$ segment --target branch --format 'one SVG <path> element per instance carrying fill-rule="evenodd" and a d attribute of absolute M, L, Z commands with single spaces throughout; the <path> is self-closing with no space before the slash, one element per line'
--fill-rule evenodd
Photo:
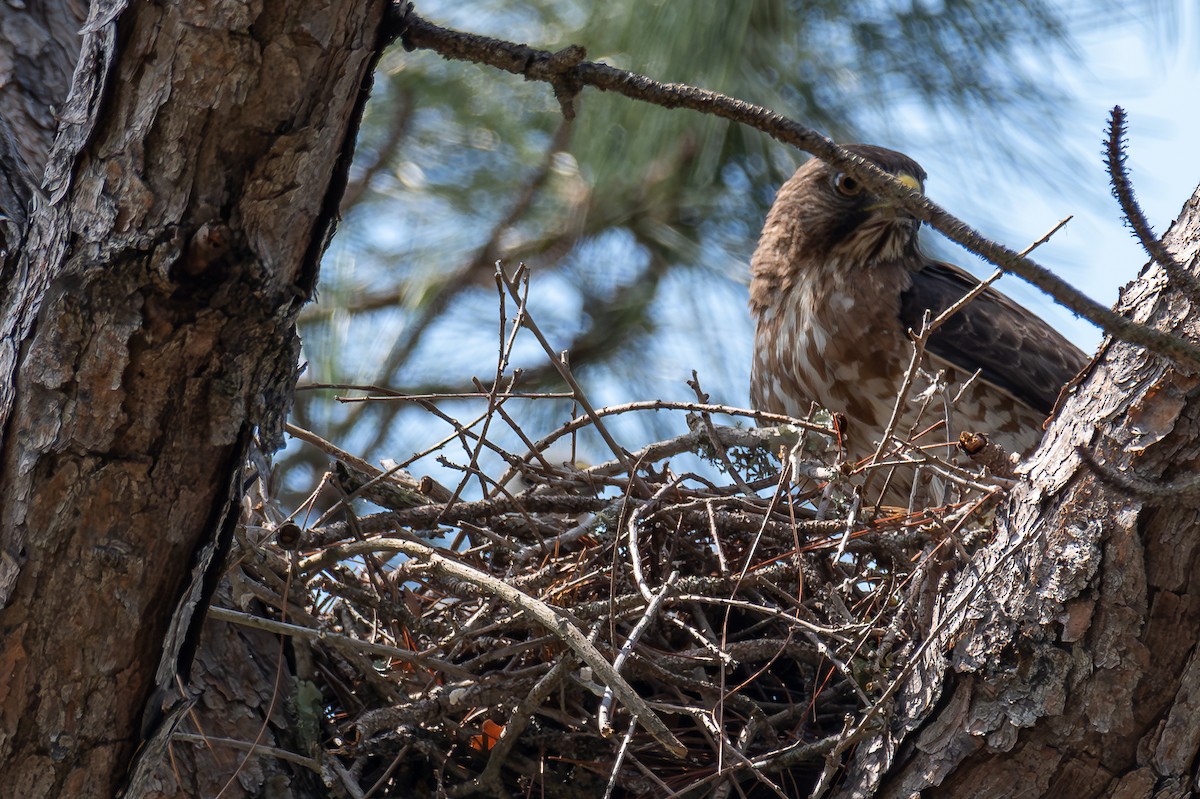
<path fill-rule="evenodd" d="M 577 49 L 571 49 L 568 57 L 494 38 L 442 28 L 419 17 L 407 3 L 392 7 L 393 23 L 406 50 L 429 49 L 448 59 L 484 64 L 532 80 L 551 83 L 559 96 L 565 86 L 575 91 L 585 85 L 670 109 L 684 108 L 710 114 L 760 130 L 781 142 L 799 148 L 859 178 L 873 193 L 907 210 L 956 243 L 1034 285 L 1070 311 L 1095 323 L 1114 338 L 1145 347 L 1159 354 L 1200 366 L 1200 347 L 1175 336 L 1132 321 L 1099 304 L 1034 261 L 987 238 L 921 194 L 812 129 L 768 109 L 729 96 L 682 84 L 658 82 L 645 76 L 590 61 L 576 61 Z"/>
<path fill-rule="evenodd" d="M 1167 249 L 1163 241 L 1156 236 L 1138 203 L 1126 167 L 1125 138 L 1125 111 L 1119 106 L 1114 106 L 1111 112 L 1105 154 L 1105 164 L 1110 176 L 1113 195 L 1118 201 L 1127 223 L 1150 257 L 1164 269 L 1170 281 L 1193 297 L 1200 296 L 1200 285 L 1194 276 L 1184 270 Z"/>

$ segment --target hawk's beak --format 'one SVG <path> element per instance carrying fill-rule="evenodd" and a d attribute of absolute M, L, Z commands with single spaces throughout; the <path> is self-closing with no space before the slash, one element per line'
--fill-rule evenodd
<path fill-rule="evenodd" d="M 884 200 L 880 200 L 867 206 L 864 210 L 869 211 L 885 210 L 890 211 L 892 216 L 896 218 L 902 218 L 911 219 L 913 216 L 903 209 L 892 205 L 889 201 Z M 896 179 L 903 185 L 912 190 L 919 192 L 923 192 L 923 186 L 920 180 L 914 176 L 903 172 L 895 175 Z"/>
<path fill-rule="evenodd" d="M 906 173 L 901 173 L 896 176 L 898 181 L 905 186 L 915 191 L 921 192 L 923 191 L 923 187 L 921 183 L 916 177 Z"/>

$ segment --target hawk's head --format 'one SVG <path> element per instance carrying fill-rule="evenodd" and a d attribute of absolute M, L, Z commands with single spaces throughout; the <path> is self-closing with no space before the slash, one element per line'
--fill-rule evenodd
<path fill-rule="evenodd" d="M 814 158 L 801 167 L 781 188 L 766 222 L 760 247 L 754 267 L 757 276 L 760 270 L 777 270 L 781 267 L 824 266 L 828 268 L 860 268 L 906 260 L 916 255 L 919 220 L 868 192 L 858 179 Z M 878 146 L 858 144 L 844 148 L 894 175 L 915 190 L 922 190 L 926 174 L 920 165 L 904 154 Z"/>

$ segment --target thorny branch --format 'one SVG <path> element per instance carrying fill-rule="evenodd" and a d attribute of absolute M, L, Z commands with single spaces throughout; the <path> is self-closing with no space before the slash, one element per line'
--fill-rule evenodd
<path fill-rule="evenodd" d="M 1176 261 L 1161 239 L 1156 236 L 1137 201 L 1126 167 L 1125 112 L 1120 106 L 1115 106 L 1111 111 L 1105 151 L 1105 163 L 1110 176 L 1113 196 L 1117 199 L 1127 223 L 1150 257 L 1160 265 L 1174 284 L 1193 298 L 1200 296 L 1200 283 Z"/>

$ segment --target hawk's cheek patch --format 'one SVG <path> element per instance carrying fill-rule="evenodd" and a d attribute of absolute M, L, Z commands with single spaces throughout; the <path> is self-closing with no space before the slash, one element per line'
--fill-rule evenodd
<path fill-rule="evenodd" d="M 835 220 L 828 232 L 828 246 L 825 248 L 826 252 L 831 252 L 848 239 L 869 219 L 870 213 L 864 210 L 856 210 L 842 215 Z"/>

